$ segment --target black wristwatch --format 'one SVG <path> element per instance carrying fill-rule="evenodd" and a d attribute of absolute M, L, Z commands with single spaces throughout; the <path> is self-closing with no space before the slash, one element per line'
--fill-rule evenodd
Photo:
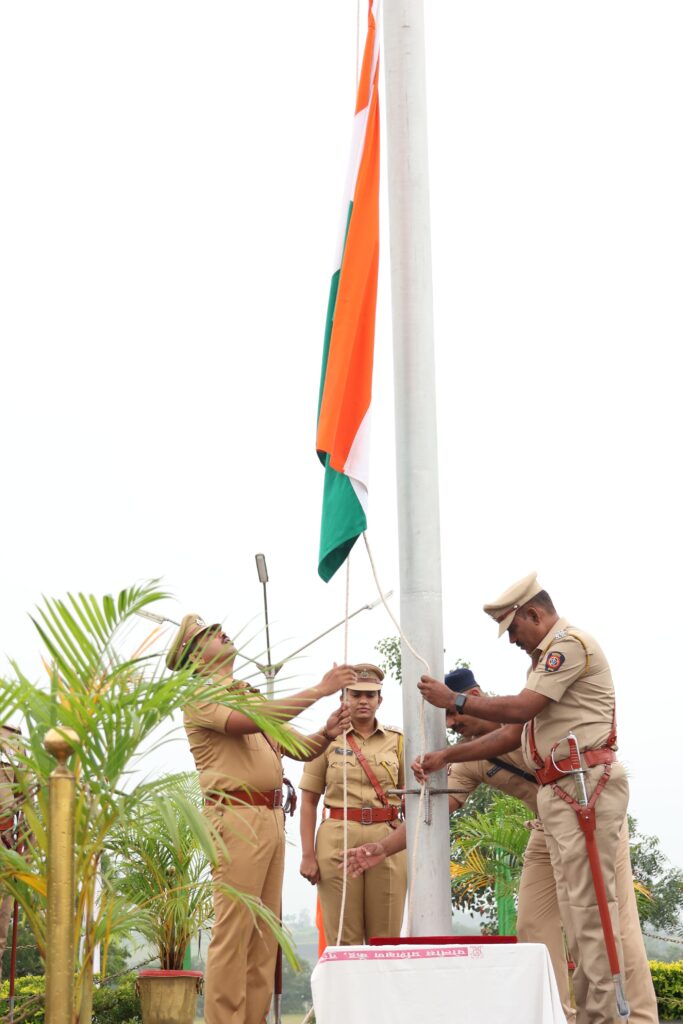
<path fill-rule="evenodd" d="M 453 706 L 454 709 L 457 713 L 462 715 L 464 713 L 464 709 L 467 699 L 467 694 L 460 693 L 456 695 Z"/>

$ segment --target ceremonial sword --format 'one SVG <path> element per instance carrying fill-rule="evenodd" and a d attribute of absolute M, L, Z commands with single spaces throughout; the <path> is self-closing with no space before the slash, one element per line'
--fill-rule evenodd
<path fill-rule="evenodd" d="M 569 750 L 570 769 L 566 773 L 574 776 L 579 807 L 576 811 L 580 827 L 584 834 L 592 877 L 604 938 L 610 969 L 614 984 L 617 1013 L 620 1018 L 625 1019 L 629 1017 L 630 1009 L 625 993 L 624 985 L 608 903 L 607 895 L 595 835 L 596 824 L 595 805 L 591 806 L 588 796 L 585 777 L 586 769 L 582 767 L 579 742 L 575 734 L 570 732 L 566 738 Z"/>

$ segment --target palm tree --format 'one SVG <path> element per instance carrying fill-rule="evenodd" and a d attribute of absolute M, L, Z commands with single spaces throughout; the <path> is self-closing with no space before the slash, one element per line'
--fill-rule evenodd
<path fill-rule="evenodd" d="M 512 797 L 495 793 L 486 811 L 479 811 L 458 818 L 452 851 L 451 873 L 453 899 L 457 903 L 463 900 L 469 902 L 474 894 L 481 895 L 488 890 L 494 894 L 500 935 L 514 934 L 516 919 L 515 902 L 529 833 L 524 823 L 528 819 L 529 811 L 525 804 Z"/>
<path fill-rule="evenodd" d="M 131 912 L 127 895 L 110 889 L 102 900 L 96 900 L 96 885 L 109 835 L 139 822 L 142 809 L 159 791 L 159 782 L 132 782 L 131 770 L 148 749 L 157 728 L 172 728 L 172 714 L 200 696 L 248 714 L 279 743 L 291 750 L 298 745 L 269 714 L 266 702 L 257 708 L 248 693 L 226 690 L 191 674 L 190 669 L 170 674 L 150 646 L 159 634 L 156 629 L 137 650 L 130 651 L 133 616 L 168 596 L 154 580 L 122 591 L 118 596 L 67 595 L 66 599 L 45 599 L 32 619 L 46 652 L 47 686 L 30 681 L 12 661 L 13 674 L 0 684 L 0 721 L 23 718 L 23 747 L 17 746 L 15 757 L 17 799 L 21 801 L 23 854 L 0 847 L 0 885 L 19 901 L 43 959 L 46 953 L 47 781 L 55 763 L 43 748 L 43 737 L 49 728 L 71 728 L 79 737 L 71 764 L 76 778 L 75 834 L 76 896 L 74 915 L 75 951 L 75 1016 L 83 1024 L 90 1024 L 92 1006 L 93 958 L 96 946 L 101 945 L 104 961 L 112 937 L 130 928 Z M 198 813 L 178 802 L 178 827 L 186 828 L 210 860 L 216 857 L 216 845 Z M 271 915 L 265 915 L 268 925 L 277 927 Z"/>
<path fill-rule="evenodd" d="M 211 919 L 213 912 L 211 865 L 214 843 L 207 824 L 201 813 L 201 796 L 196 774 L 183 774 L 162 777 L 158 782 L 164 796 L 152 796 L 111 830 L 105 842 L 106 858 L 103 900 L 118 901 L 119 913 L 124 909 L 126 929 L 136 931 L 156 947 L 162 970 L 181 970 L 190 941 Z M 232 897 L 248 902 L 252 911 L 272 927 L 277 925 L 270 913 L 253 897 L 241 895 L 226 884 L 225 888 Z"/>

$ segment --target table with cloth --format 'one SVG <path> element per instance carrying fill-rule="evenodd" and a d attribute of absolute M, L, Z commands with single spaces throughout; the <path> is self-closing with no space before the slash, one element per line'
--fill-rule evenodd
<path fill-rule="evenodd" d="M 399 945 L 327 947 L 312 973 L 312 991 L 317 1024 L 378 1024 L 385 1021 L 395 1024 L 414 1024 L 418 1020 L 436 1024 L 483 1024 L 503 1021 L 507 1024 L 566 1024 L 556 986 L 552 965 L 546 947 L 540 944 L 493 945 L 457 942 L 451 945 Z"/>

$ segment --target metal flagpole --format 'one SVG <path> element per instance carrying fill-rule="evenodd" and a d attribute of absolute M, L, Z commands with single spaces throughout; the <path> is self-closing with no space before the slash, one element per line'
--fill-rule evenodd
<path fill-rule="evenodd" d="M 390 0 L 383 8 L 384 25 L 392 298 L 394 353 L 399 548 L 402 628 L 414 648 L 428 660 L 433 677 L 443 677 L 443 633 L 441 596 L 440 533 L 435 404 L 429 191 L 427 144 L 423 0 Z M 431 804 L 431 824 L 421 823 L 416 867 L 409 863 L 409 878 L 414 881 L 410 897 L 412 912 L 411 932 L 415 935 L 451 934 L 451 918 L 447 795 L 435 793 L 426 804 Z M 421 699 L 416 683 L 424 668 L 403 644 L 402 649 L 403 702 L 406 766 L 421 752 L 420 723 Z M 446 746 L 445 713 L 426 704 L 424 712 L 426 750 Z M 407 795 L 408 854 L 412 858 L 419 796 Z M 432 790 L 443 790 L 447 783 L 445 770 L 429 777 Z"/>

